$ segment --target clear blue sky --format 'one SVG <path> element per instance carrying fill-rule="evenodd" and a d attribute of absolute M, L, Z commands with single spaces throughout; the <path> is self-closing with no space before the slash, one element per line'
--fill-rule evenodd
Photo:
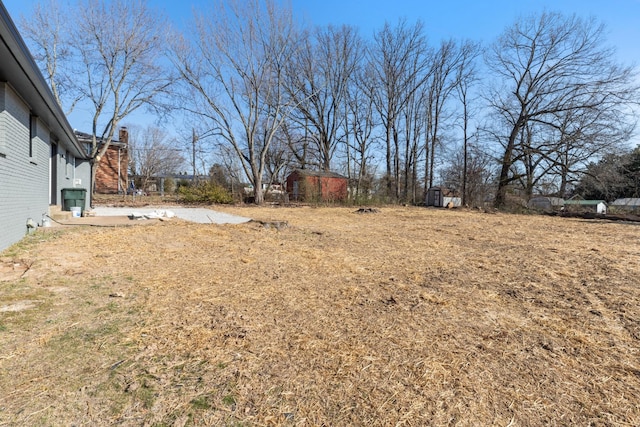
<path fill-rule="evenodd" d="M 295 12 L 316 24 L 352 24 L 359 27 L 363 35 L 368 36 L 387 21 L 393 24 L 400 18 L 407 18 L 409 22 L 419 19 L 425 23 L 427 34 L 433 43 L 445 38 L 468 38 L 489 43 L 518 17 L 547 10 L 588 17 L 594 16 L 606 24 L 609 31 L 609 41 L 616 46 L 623 60 L 640 61 L 640 0 L 471 0 L 327 0 L 323 1 L 303 0 L 292 0 Z"/>
<path fill-rule="evenodd" d="M 548 10 L 588 17 L 594 16 L 604 23 L 608 30 L 608 43 L 616 47 L 619 61 L 629 64 L 640 64 L 640 0 L 425 0 L 290 0 L 297 19 L 310 25 L 349 24 L 358 27 L 362 35 L 368 38 L 387 21 L 392 24 L 405 17 L 410 24 L 419 19 L 425 23 L 426 33 L 432 44 L 437 44 L 440 40 L 449 38 L 470 39 L 488 44 L 519 17 Z M 191 19 L 194 10 L 208 6 L 212 0 L 148 0 L 149 4 L 164 11 L 177 26 L 181 27 Z M 21 15 L 28 17 L 38 0 L 2 0 L 15 22 L 19 21 Z M 91 119 L 78 107 L 69 118 L 74 127 L 86 129 Z M 150 123 L 154 119 L 145 117 L 134 117 L 136 123 Z M 68 0 L 57 0 L 64 4 Z"/>
<path fill-rule="evenodd" d="M 291 4 L 297 17 L 305 22 L 318 25 L 335 24 L 350 24 L 359 27 L 362 35 L 368 37 L 386 21 L 392 24 L 405 17 L 410 22 L 420 19 L 425 23 L 428 37 L 434 44 L 445 38 L 467 38 L 488 43 L 519 16 L 546 10 L 570 14 L 575 13 L 584 17 L 595 16 L 607 25 L 609 32 L 609 42 L 617 48 L 620 60 L 626 63 L 640 63 L 640 0 L 424 0 L 291 0 Z M 191 18 L 193 8 L 199 8 L 211 2 L 204 0 L 149 0 L 150 4 L 164 10 L 179 26 Z M 21 15 L 28 16 L 36 0 L 4 0 L 4 4 L 16 22 Z"/>

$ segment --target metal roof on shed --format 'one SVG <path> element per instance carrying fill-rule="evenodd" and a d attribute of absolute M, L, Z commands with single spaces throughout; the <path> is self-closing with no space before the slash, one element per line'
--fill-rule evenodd
<path fill-rule="evenodd" d="M 298 175 L 307 176 L 321 177 L 336 178 L 346 179 L 348 178 L 344 176 L 334 172 L 326 171 L 317 171 L 305 169 L 297 169 L 293 172 L 300 174 Z"/>
<path fill-rule="evenodd" d="M 621 199 L 617 199 L 610 204 L 613 206 L 619 206 L 636 207 L 640 207 L 640 198 L 619 198 Z"/>
<path fill-rule="evenodd" d="M 568 205 L 584 205 L 588 206 L 597 205 L 601 203 L 607 204 L 604 200 L 568 200 L 563 204 Z"/>

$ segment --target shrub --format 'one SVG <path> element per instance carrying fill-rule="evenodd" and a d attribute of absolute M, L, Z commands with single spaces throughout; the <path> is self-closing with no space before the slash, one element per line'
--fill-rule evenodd
<path fill-rule="evenodd" d="M 213 203 L 228 204 L 233 202 L 232 195 L 224 188 L 218 184 L 210 182 L 203 182 L 196 185 L 188 186 L 180 186 L 178 189 L 178 194 L 181 200 L 187 203 Z"/>
<path fill-rule="evenodd" d="M 176 184 L 175 180 L 171 177 L 166 177 L 164 183 L 164 190 L 166 194 L 173 194 L 176 190 Z"/>

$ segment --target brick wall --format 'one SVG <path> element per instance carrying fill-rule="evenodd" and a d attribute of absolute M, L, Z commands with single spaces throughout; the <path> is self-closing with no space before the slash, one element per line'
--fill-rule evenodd
<path fill-rule="evenodd" d="M 105 154 L 100 160 L 96 171 L 95 186 L 96 193 L 107 194 L 119 193 L 127 189 L 128 152 L 126 148 L 119 145 L 110 145 Z"/>

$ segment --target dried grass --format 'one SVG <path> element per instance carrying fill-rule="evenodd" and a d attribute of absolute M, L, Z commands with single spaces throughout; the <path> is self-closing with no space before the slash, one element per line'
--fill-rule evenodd
<path fill-rule="evenodd" d="M 287 221 L 288 228 L 266 228 L 258 222 L 235 226 L 196 225 L 178 221 L 141 227 L 107 229 L 81 228 L 24 248 L 35 261 L 23 278 L 0 283 L 0 299 L 37 293 L 42 305 L 20 312 L 0 313 L 0 424 L 253 425 L 640 425 L 640 343 L 639 231 L 636 225 L 555 218 L 409 208 L 384 208 L 370 215 L 356 215 L 347 208 L 226 208 L 221 209 L 267 223 Z"/>

